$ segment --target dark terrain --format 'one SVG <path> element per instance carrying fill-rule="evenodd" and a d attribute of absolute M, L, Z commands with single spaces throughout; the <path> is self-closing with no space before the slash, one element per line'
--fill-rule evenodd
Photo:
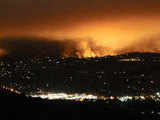
<path fill-rule="evenodd" d="M 39 98 L 28 98 L 21 94 L 22 95 L 15 94 L 5 90 L 1 90 L 0 93 L 1 118 L 4 117 L 3 120 L 20 120 L 24 119 L 31 120 L 44 120 L 65 119 L 73 120 L 96 119 L 113 119 L 134 120 L 155 120 L 159 118 L 160 118 L 160 106 L 159 102 L 155 102 L 151 100 L 141 101 L 130 101 L 123 103 L 117 100 L 99 101 L 94 102 L 92 101 L 76 102 L 74 101 L 56 100 L 55 101 L 43 100 Z"/>
<path fill-rule="evenodd" d="M 44 91 L 49 91 L 71 93 L 91 93 L 108 96 L 115 95 L 115 96 L 128 95 L 153 94 L 160 91 L 160 53 L 130 53 L 122 55 L 114 56 L 107 56 L 99 58 L 87 58 L 83 59 L 73 58 L 66 58 L 64 59 L 52 56 L 40 57 L 7 57 L 1 58 L 0 65 L 0 86 L 5 86 L 16 89 L 21 92 L 25 92 L 27 94 L 31 92 L 36 92 L 41 90 Z"/>
<path fill-rule="evenodd" d="M 99 120 L 104 119 L 119 119 L 142 120 L 148 120 L 152 119 L 155 120 L 160 118 L 160 105 L 159 101 L 155 101 L 150 99 L 149 98 L 143 101 L 139 100 L 132 100 L 125 102 L 121 102 L 117 99 L 111 100 L 102 100 L 92 101 L 86 100 L 82 102 L 59 100 L 50 101 L 37 98 L 26 97 L 25 94 L 35 93 L 39 91 L 59 92 L 72 93 L 92 93 L 98 95 L 110 96 L 141 95 L 147 95 L 154 94 L 160 91 L 160 54 L 156 53 L 130 53 L 122 55 L 114 56 L 107 56 L 99 58 L 87 58 L 83 59 L 73 58 L 67 58 L 63 59 L 58 57 L 49 56 L 41 57 L 12 57 L 8 56 L 1 58 L 0 65 L 0 98 L 1 118 L 4 117 L 5 119 L 16 120 L 30 119 L 39 120 L 67 119 L 72 120 L 95 119 Z M 16 94 L 7 90 L 1 89 L 5 87 L 11 88 L 20 92 L 22 94 Z"/>

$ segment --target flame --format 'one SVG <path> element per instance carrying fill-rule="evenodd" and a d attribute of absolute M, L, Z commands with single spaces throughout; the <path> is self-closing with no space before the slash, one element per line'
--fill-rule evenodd
<path fill-rule="evenodd" d="M 132 17 L 130 18 L 122 19 L 111 21 L 107 21 L 107 19 L 94 21 L 87 21 L 68 27 L 60 28 L 56 30 L 49 29 L 37 31 L 32 33 L 24 33 L 24 37 L 26 35 L 34 36 L 42 38 L 43 39 L 39 39 L 42 41 L 48 42 L 55 44 L 55 40 L 57 44 L 53 47 L 57 48 L 56 47 L 60 49 L 59 51 L 56 51 L 56 49 L 49 48 L 48 51 L 61 52 L 57 55 L 61 55 L 61 57 L 76 57 L 80 58 L 93 57 L 102 57 L 108 55 L 115 55 L 127 53 L 132 52 L 160 52 L 160 39 L 159 35 L 160 33 L 160 21 L 159 23 L 160 18 L 158 17 L 152 17 L 150 18 L 146 17 L 142 18 Z M 5 52 L 4 50 L 0 50 L 0 55 L 6 54 L 6 51 L 10 53 L 13 51 L 9 51 L 7 47 Z M 23 36 L 23 34 L 18 32 L 14 34 L 18 36 L 21 35 Z M 18 49 L 25 49 L 22 47 L 19 48 L 15 47 L 17 50 L 15 51 L 22 51 Z M 42 47 L 44 49 L 38 49 L 40 52 L 36 54 L 41 54 L 39 53 L 45 49 Z M 44 39 L 43 38 L 47 38 L 47 39 L 42 40 Z M 33 47 L 36 44 L 34 43 Z M 42 45 L 39 46 L 43 46 L 43 43 Z M 37 40 L 32 40 L 35 41 Z"/>
<path fill-rule="evenodd" d="M 71 26 L 71 28 L 64 29 L 57 32 L 55 32 L 54 36 L 55 36 L 59 39 L 73 39 L 74 41 L 74 46 L 70 47 L 71 46 L 65 47 L 65 49 L 63 55 L 65 57 L 75 56 L 80 58 L 89 57 L 102 57 L 108 55 L 114 55 L 132 52 L 160 52 L 159 47 L 160 45 L 159 38 L 160 24 L 159 20 L 160 18 L 155 17 L 151 18 L 145 17 L 147 18 L 140 18 L 133 17 L 129 18 L 112 21 L 107 21 L 105 18 L 104 20 L 90 21 L 83 23 L 80 24 L 76 26 Z M 49 37 L 52 37 L 53 34 L 50 35 L 50 32 L 44 34 Z M 75 39 L 76 38 L 84 38 L 79 40 Z"/>
<path fill-rule="evenodd" d="M 144 38 L 137 40 L 133 43 L 128 44 L 127 46 L 120 47 L 118 48 L 110 47 L 110 45 L 105 44 L 101 44 L 95 43 L 98 41 L 92 40 L 79 40 L 74 43 L 72 47 L 70 46 L 69 45 L 66 49 L 65 47 L 63 55 L 65 57 L 75 56 L 80 58 L 95 57 L 101 57 L 109 55 L 116 55 L 128 53 L 133 52 L 153 52 L 160 53 L 160 47 L 159 49 L 160 44 L 159 37 L 157 36 L 152 37 L 147 39 Z M 121 46 L 121 42 L 120 45 Z"/>
<path fill-rule="evenodd" d="M 86 41 L 88 40 L 84 41 L 79 41 L 74 43 L 74 46 L 69 46 L 66 48 L 65 48 L 62 56 L 67 57 L 73 56 L 76 57 L 80 58 L 95 57 L 101 57 L 107 55 L 116 55 L 115 51 L 114 51 L 111 49 L 110 49 L 107 47 L 100 46 L 95 44 L 94 41 L 88 41 L 90 40 Z"/>

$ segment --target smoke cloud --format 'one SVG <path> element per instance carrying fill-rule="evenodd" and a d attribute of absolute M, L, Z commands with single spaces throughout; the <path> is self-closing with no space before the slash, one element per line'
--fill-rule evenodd
<path fill-rule="evenodd" d="M 39 1 L 31 0 L 0 0 L 0 55 L 29 55 L 33 56 L 36 55 L 47 55 L 62 56 L 66 57 L 70 56 L 83 57 L 90 57 L 110 55 L 114 55 L 129 52 L 148 52 L 152 51 L 159 52 L 159 37 L 154 38 L 153 36 L 156 34 L 160 34 L 160 15 L 159 17 L 160 9 L 160 0 L 91 0 L 37 0 Z M 151 38 L 150 41 L 146 39 Z M 12 37 L 5 37 L 10 36 Z"/>
<path fill-rule="evenodd" d="M 74 43 L 71 41 L 70 40 L 66 42 L 67 41 L 63 41 L 53 40 L 51 41 L 45 38 L 29 37 L 5 37 L 0 39 L 0 48 L 6 51 L 9 55 L 14 56 L 41 56 L 45 55 L 62 56 L 64 54 L 65 50 L 65 46 L 70 46 L 71 50 L 72 49 Z"/>
<path fill-rule="evenodd" d="M 160 50 L 160 37 L 158 36 L 154 36 L 151 38 L 145 38 L 136 42 L 133 44 L 128 45 L 127 47 L 123 48 L 122 49 L 117 51 L 117 54 L 125 53 L 134 52 L 158 52 L 159 54 Z"/>
<path fill-rule="evenodd" d="M 70 31 L 71 30 L 75 29 L 80 26 L 84 25 L 86 26 L 91 23 L 95 24 L 96 22 L 100 22 L 104 21 L 112 24 L 113 22 L 128 21 L 129 18 L 134 18 L 138 20 L 141 19 L 159 19 L 160 7 L 160 0 L 152 0 L 152 2 L 149 0 L 81 0 L 77 1 L 73 0 L 41 0 L 37 1 L 31 0 L 1 0 L 0 3 L 0 32 L 4 34 L 16 33 L 19 34 L 29 34 L 37 32 L 39 34 L 43 31 L 54 33 L 55 31 L 62 32 L 66 29 Z M 145 20 L 141 20 L 142 23 Z"/>
<path fill-rule="evenodd" d="M 91 40 L 84 40 L 81 42 L 75 40 L 69 39 L 71 40 L 59 40 L 53 39 L 51 40 L 46 38 L 30 37 L 5 37 L 0 39 L 0 50 L 1 55 L 18 56 L 49 56 L 70 57 L 77 57 L 81 58 L 86 57 L 101 57 L 107 55 L 114 55 L 132 52 L 160 52 L 159 45 L 160 47 L 160 44 L 159 37 L 153 37 L 149 39 L 145 39 L 141 40 L 140 41 L 120 49 L 114 50 L 110 48 L 107 46 L 105 47 L 97 45 Z"/>

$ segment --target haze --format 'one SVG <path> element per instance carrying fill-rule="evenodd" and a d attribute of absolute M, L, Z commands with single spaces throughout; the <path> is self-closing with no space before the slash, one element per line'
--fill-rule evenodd
<path fill-rule="evenodd" d="M 51 54 L 64 56 L 66 57 L 70 56 L 85 57 L 92 57 L 109 55 L 113 55 L 130 52 L 159 52 L 159 48 L 160 42 L 159 43 L 160 23 L 160 1 L 158 0 L 90 0 L 37 0 L 39 1 L 31 0 L 0 0 L 0 48 L 0 55 L 13 54 L 17 55 L 18 51 L 24 51 L 23 55 L 33 54 L 31 50 L 25 49 L 30 46 L 34 46 L 37 51 L 34 55 L 38 54 L 44 51 L 44 48 L 48 48 L 46 52 Z M 55 44 L 52 46 L 39 47 L 42 40 L 45 44 Z M 60 53 L 56 54 L 55 47 L 61 48 Z M 16 45 L 19 40 L 21 44 Z M 12 50 L 16 47 L 16 49 Z M 6 45 L 11 44 L 13 45 Z"/>

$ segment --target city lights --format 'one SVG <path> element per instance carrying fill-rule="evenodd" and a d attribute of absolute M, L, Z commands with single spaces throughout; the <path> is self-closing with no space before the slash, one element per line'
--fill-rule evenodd
<path fill-rule="evenodd" d="M 111 97 L 107 96 L 106 97 L 104 96 L 98 96 L 90 94 L 84 94 L 86 93 L 81 94 L 75 93 L 75 94 L 59 93 L 51 93 L 43 92 L 45 93 L 37 94 L 27 95 L 35 98 L 39 98 L 38 97 L 43 99 L 54 100 L 71 100 L 75 101 L 73 100 L 77 101 L 92 100 L 114 100 L 116 99 L 122 102 L 125 102 L 135 100 L 145 101 L 145 100 L 150 98 L 151 99 L 155 101 L 160 101 L 160 95 L 157 95 L 158 91 L 155 95 L 139 96 L 109 96 Z"/>

